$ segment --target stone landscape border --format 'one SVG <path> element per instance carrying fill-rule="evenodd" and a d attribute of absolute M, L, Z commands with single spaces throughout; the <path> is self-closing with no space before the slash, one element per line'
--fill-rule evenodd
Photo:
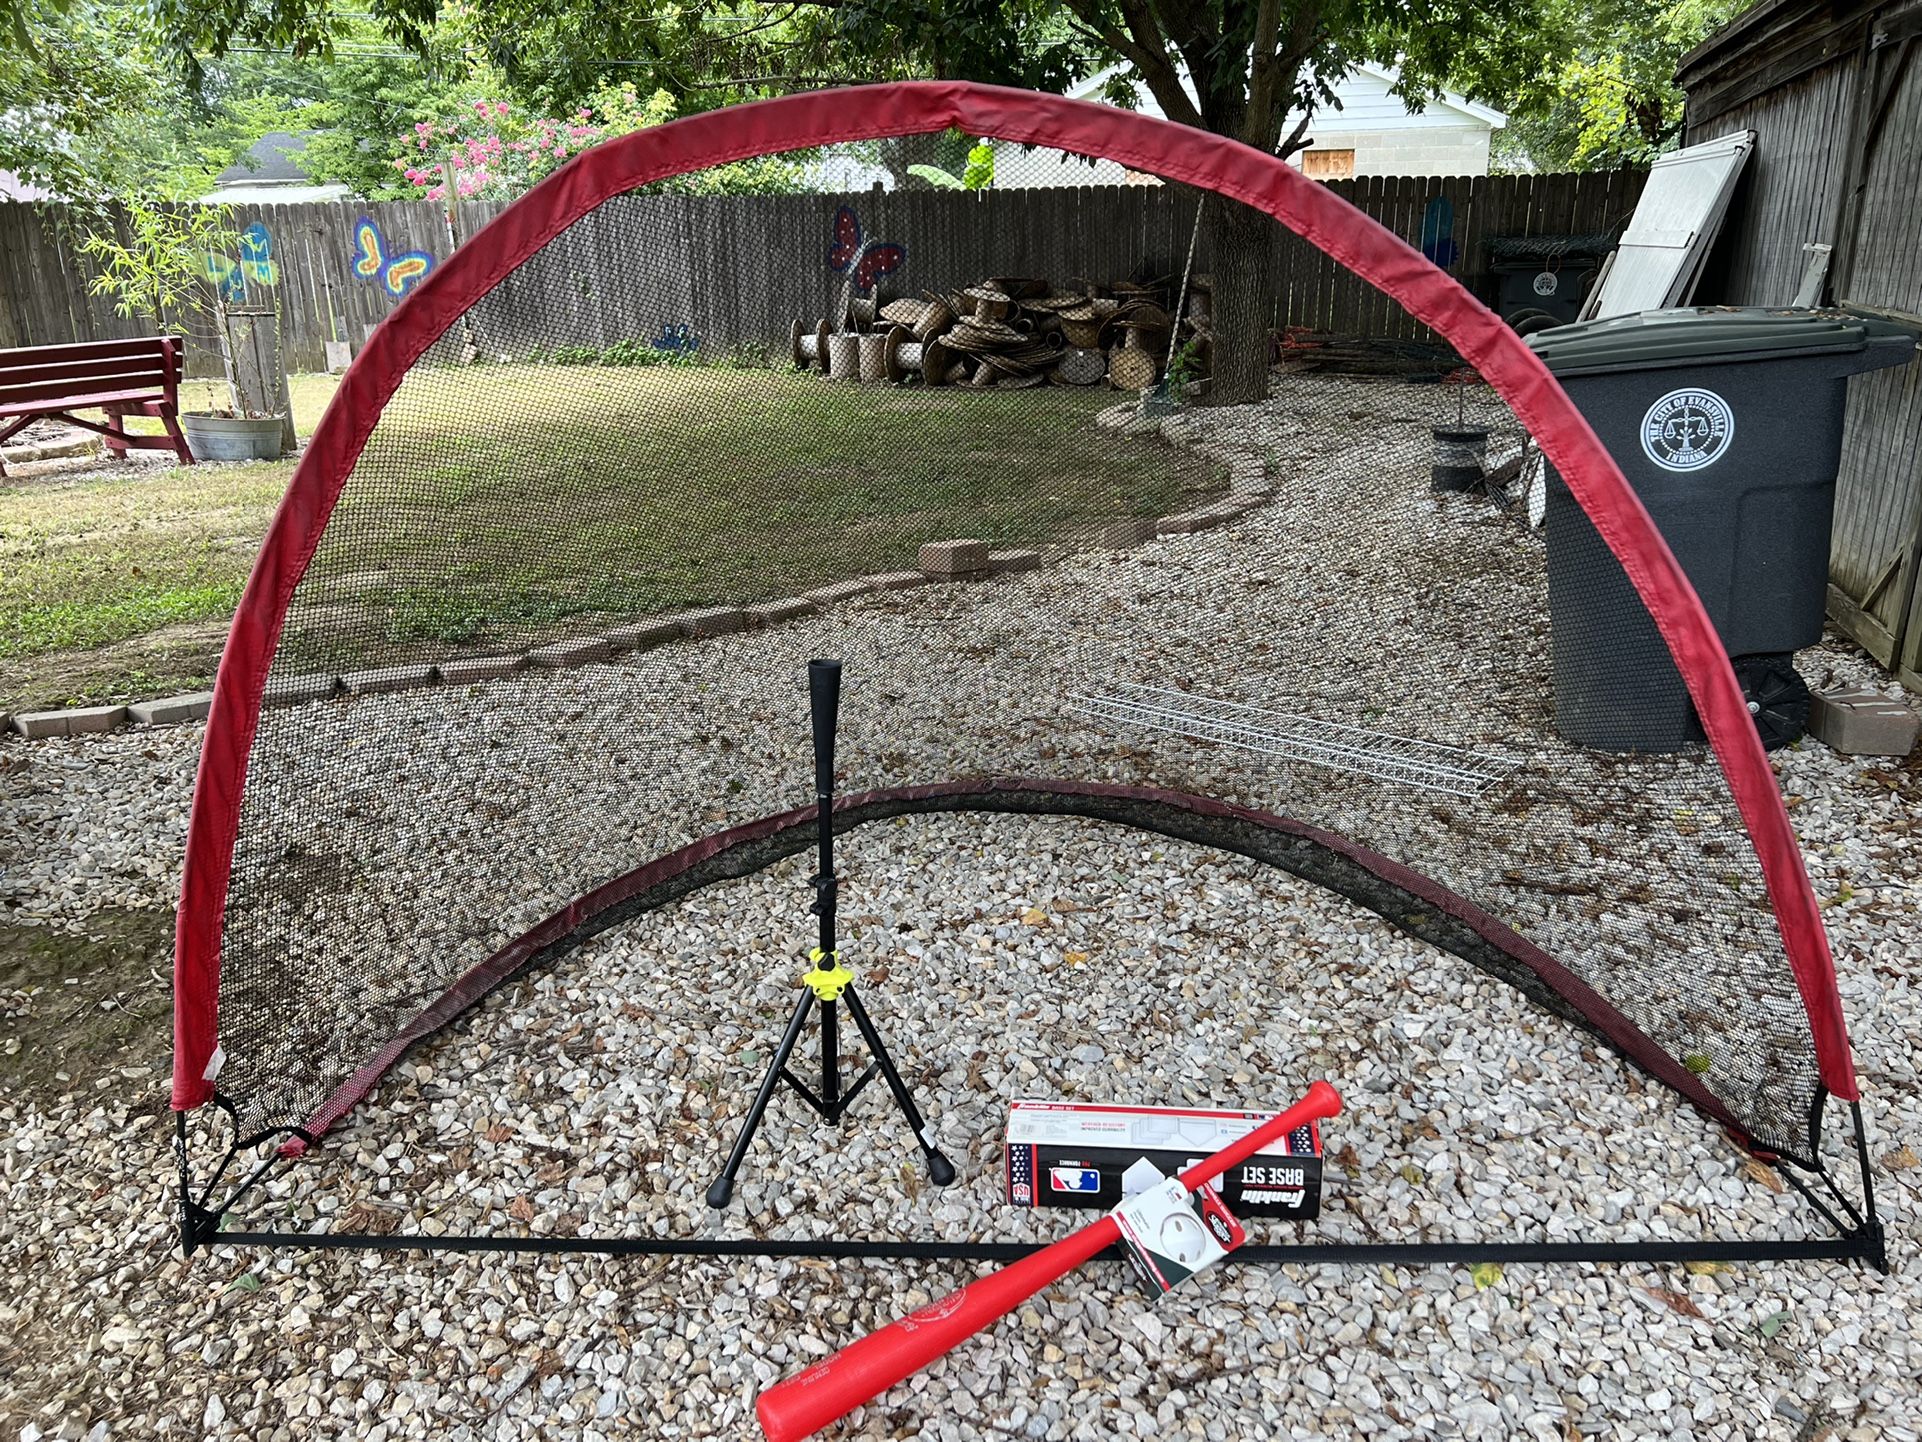
<path fill-rule="evenodd" d="M 102 451 L 103 445 L 100 439 L 81 434 L 76 438 L 57 440 L 40 443 L 30 443 L 0 448 L 0 465 L 10 467 L 60 459 L 66 459 L 95 455 Z"/>
<path fill-rule="evenodd" d="M 263 699 L 268 707 L 301 704 L 345 696 L 383 694 L 442 685 L 471 685 L 531 669 L 560 669 L 598 663 L 679 640 L 704 638 L 761 628 L 812 615 L 832 605 L 864 595 L 915 588 L 935 582 L 972 581 L 1037 569 L 1045 562 L 1040 550 L 995 550 L 976 538 L 928 542 L 919 548 L 917 570 L 871 574 L 748 606 L 701 608 L 620 625 L 601 634 L 545 644 L 527 650 L 349 672 L 269 677 Z M 1166 440 L 1226 466 L 1228 493 L 1202 506 L 1174 514 L 1133 518 L 1105 524 L 1093 538 L 1098 549 L 1125 550 L 1165 536 L 1197 534 L 1232 523 L 1274 495 L 1263 457 L 1219 438 L 1205 440 L 1190 426 L 1141 420 L 1137 403 L 1123 403 L 1099 414 L 1097 425 L 1159 434 Z M 213 692 L 203 691 L 129 703 L 0 714 L 0 730 L 31 740 L 109 733 L 128 725 L 155 726 L 201 722 L 211 709 Z"/>

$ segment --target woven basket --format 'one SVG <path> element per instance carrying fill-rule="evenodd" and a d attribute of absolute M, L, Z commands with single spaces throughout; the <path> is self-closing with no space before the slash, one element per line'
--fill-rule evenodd
<path fill-rule="evenodd" d="M 920 320 L 913 324 L 914 335 L 924 342 L 945 332 L 956 320 L 956 312 L 944 298 L 929 296 L 927 307 Z"/>
<path fill-rule="evenodd" d="M 1008 316 L 1013 308 L 1013 299 L 1004 292 L 983 287 L 974 287 L 962 291 L 962 298 L 972 304 L 967 315 L 979 320 L 1000 320 Z"/>

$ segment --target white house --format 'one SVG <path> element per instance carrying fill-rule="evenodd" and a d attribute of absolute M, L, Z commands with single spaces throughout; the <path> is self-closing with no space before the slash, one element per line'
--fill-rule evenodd
<path fill-rule="evenodd" d="M 58 199 L 53 193 L 22 179 L 11 171 L 0 170 L 0 201 L 33 202 Z"/>
<path fill-rule="evenodd" d="M 1313 178 L 1330 179 L 1377 175 L 1487 175 L 1491 137 L 1507 123 L 1504 113 L 1449 91 L 1416 112 L 1391 90 L 1399 77 L 1391 67 L 1357 65 L 1334 86 L 1336 105 L 1317 110 L 1309 125 L 1310 146 L 1292 157 L 1290 162 Z M 1130 175 L 1114 161 L 1089 162 L 1051 150 L 1029 150 L 1010 144 L 997 146 L 996 188 L 1053 185 L 1111 184 L 1150 178 Z M 1077 98 L 1097 100 L 1109 80 L 1123 71 L 1120 66 L 1089 78 L 1069 93 Z M 1146 87 L 1136 83 L 1139 112 L 1164 119 L 1164 112 Z M 1299 116 L 1291 114 L 1282 130 L 1291 132 Z"/>

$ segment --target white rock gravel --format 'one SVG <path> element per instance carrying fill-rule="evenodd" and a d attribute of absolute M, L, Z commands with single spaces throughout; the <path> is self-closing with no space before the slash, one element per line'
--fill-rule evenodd
<path fill-rule="evenodd" d="M 850 952 L 873 977 L 866 990 L 965 1175 L 955 1191 L 928 1189 L 878 1095 L 837 1138 L 782 1102 L 753 1155 L 726 1230 L 797 1234 L 1046 1237 L 1061 1218 L 1009 1215 L 995 1205 L 1001 1098 L 1023 1092 L 1152 1100 L 1253 1100 L 1322 1072 L 1343 1081 L 1352 1110 L 1328 1133 L 1353 1159 L 1332 1178 L 1323 1238 L 1510 1235 L 1771 1235 L 1804 1227 L 1799 1209 L 1740 1174 L 1738 1157 L 1694 1116 L 1501 988 L 1304 886 L 1192 848 L 1149 845 L 1121 853 L 1081 822 L 938 819 L 871 828 L 849 854 Z M 172 1257 L 165 1126 L 138 1085 L 107 1101 L 6 1106 L 7 1415 L 28 1435 L 291 1437 L 747 1436 L 755 1389 L 951 1284 L 947 1265 L 561 1261 L 244 1253 L 224 1248 L 187 1266 Z M 1915 1436 L 1915 1172 L 1881 1177 L 1900 1270 L 1889 1280 L 1833 1266 L 1775 1264 L 1694 1277 L 1679 1269 L 1514 1267 L 1484 1291 L 1457 1269 L 1290 1269 L 1223 1272 L 1149 1310 L 1113 1267 L 1067 1283 L 855 1420 L 857 1436 L 1569 1436 L 1812 1437 L 1807 1420 L 1840 1422 L 1844 1438 Z M 638 922 L 525 985 L 414 1058 L 320 1155 L 292 1169 L 254 1215 L 296 1225 L 344 1216 L 365 1227 L 514 1230 L 514 1198 L 589 1230 L 698 1232 L 708 1223 L 698 1197 L 746 1090 L 790 996 L 790 936 L 805 869 L 790 863 Z M 1882 1151 L 1919 1133 L 1914 1091 L 1885 1067 L 1915 1021 L 1909 981 L 1872 972 L 1852 985 Z M 697 958 L 660 997 L 660 975 Z"/>
<path fill-rule="evenodd" d="M 1815 1074 L 1811 1039 L 1754 856 L 1737 826 L 1727 785 L 1699 752 L 1631 758 L 1577 748 L 1552 734 L 1542 543 L 1471 498 L 1428 493 L 1430 393 L 1397 384 L 1335 380 L 1235 417 L 1248 442 L 1272 455 L 1277 494 L 1230 529 L 1162 540 L 1134 554 L 1079 553 L 1017 578 L 861 596 L 801 622 L 623 657 L 616 665 L 503 678 L 452 704 L 445 692 L 412 692 L 267 711 L 254 743 L 225 933 L 225 1086 L 250 1098 L 249 1125 L 300 1119 L 429 997 L 524 930 L 590 890 L 699 835 L 806 801 L 806 741 L 796 680 L 810 654 L 847 661 L 841 756 L 846 789 L 1015 772 L 1173 787 L 1277 811 L 1408 862 L 1517 929 L 1598 989 L 1674 1057 L 1698 1059 L 1715 1090 L 1762 1138 L 1793 1147 L 1805 1133 Z M 1087 720 L 1075 697 L 1138 681 L 1386 733 L 1461 748 L 1510 773 L 1469 801 L 1370 777 Z M 288 1008 L 287 975 L 327 977 L 327 1006 Z M 321 630 L 348 624 L 323 597 L 308 619 Z M 1221 411 L 1202 422 L 1204 446 L 1223 451 Z"/>
<path fill-rule="evenodd" d="M 845 847 L 849 957 L 965 1179 L 952 1191 L 930 1189 L 880 1094 L 836 1137 L 785 1099 L 756 1146 L 723 1233 L 1047 1237 L 1064 1221 L 996 1206 L 1002 1103 L 1020 1092 L 1152 1101 L 1260 1101 L 1326 1073 L 1348 1093 L 1321 1237 L 1798 1234 L 1802 1210 L 1741 1173 L 1740 1158 L 1691 1112 L 1504 988 L 1311 888 L 1238 859 L 1064 821 L 941 817 L 869 826 Z M 963 1273 L 945 1264 L 472 1259 L 219 1251 L 184 1265 L 173 1255 L 167 1139 L 154 1077 L 50 1107 L 12 1097 L 2 1106 L 7 1349 L 0 1413 L 28 1437 L 750 1437 L 752 1394 L 826 1349 L 932 1297 Z M 1890 1279 L 1828 1264 L 1747 1265 L 1712 1276 L 1668 1268 L 1513 1267 L 1483 1291 L 1462 1270 L 1351 1268 L 1224 1271 L 1150 1309 L 1111 1266 L 1065 1284 L 853 1420 L 852 1436 L 1641 1437 L 1902 1439 L 1917 1437 L 1917 1171 L 1883 1169 L 1879 1181 L 1898 1271 Z M 697 1234 L 710 1224 L 698 1197 L 789 1003 L 806 868 L 797 861 L 709 891 L 622 929 L 504 995 L 403 1065 L 353 1123 L 256 1201 L 256 1219 L 428 1230 L 516 1230 L 515 1199 L 533 1204 L 535 1228 Z M 1855 895 L 1831 910 L 1881 1157 L 1922 1136 L 1914 1073 L 1917 866 L 1914 773 L 1891 791 L 1861 763 L 1809 746 L 1784 766 L 1825 895 L 1847 875 Z M 181 741 L 121 737 L 17 747 L 35 769 L 88 755 L 87 782 L 65 798 L 95 813 L 35 819 L 51 858 L 70 860 L 179 773 Z M 123 839 L 115 884 L 162 905 L 178 817 Z"/>
<path fill-rule="evenodd" d="M 1813 1223 L 1693 1111 L 1507 988 L 1315 888 L 1234 857 L 1073 821 L 939 816 L 870 825 L 843 846 L 845 953 L 964 1180 L 934 1190 L 879 1090 L 838 1134 L 783 1097 L 748 1161 L 734 1208 L 717 1225 L 700 1199 L 788 1009 L 808 921 L 803 860 L 710 889 L 607 935 L 516 985 L 409 1058 L 316 1154 L 284 1170 L 238 1223 L 374 1230 L 1044 1239 L 1067 1219 L 1000 1208 L 998 1135 L 1013 1095 L 1262 1104 L 1325 1074 L 1346 1093 L 1319 1239 L 1804 1235 Z M 852 1419 L 845 1435 L 865 1437 L 1709 1438 L 1912 1442 L 1922 1435 L 1921 1173 L 1897 1149 L 1922 1146 L 1914 1051 L 1922 955 L 1922 764 L 1842 758 L 1810 742 L 1777 758 L 1834 939 L 1870 1114 L 1895 1275 L 1817 1263 L 1684 1268 L 1515 1266 L 1481 1289 L 1464 1268 L 1226 1268 L 1150 1308 L 1111 1265 L 1066 1282 Z M 186 1264 L 175 1255 L 164 1057 L 148 1073 L 66 1100 L 0 1099 L 1 1420 L 24 1442 L 53 1437 L 366 1438 L 751 1437 L 758 1389 L 972 1273 L 948 1264 L 418 1257 L 217 1249 Z M 199 732 L 182 729 L 0 746 L 9 848 L 0 897 L 24 920 L 78 930 L 102 907 L 170 907 Z M 994 593 L 944 588 L 859 603 L 862 617 L 800 620 L 780 652 L 876 642 L 877 628 Z M 1200 541 L 1039 572 L 1026 585 L 1152 591 Z M 1803 656 L 1813 680 L 1877 679 L 1846 646 Z M 344 707 L 448 705 L 433 695 L 368 698 L 310 709 L 319 745 Z M 596 670 L 541 678 L 560 708 L 593 706 Z M 531 767 L 530 737 L 498 714 L 482 730 Z M 800 757 L 770 707 L 751 752 Z M 699 645 L 771 647 L 774 632 Z M 617 814 L 586 809 L 582 837 Z M 750 785 L 738 815 L 770 801 Z M 986 715 L 982 734 L 1026 720 Z M 736 769 L 717 749 L 711 780 Z"/>

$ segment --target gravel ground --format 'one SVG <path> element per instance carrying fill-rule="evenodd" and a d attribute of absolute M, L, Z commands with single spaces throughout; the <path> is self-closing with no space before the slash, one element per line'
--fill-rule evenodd
<path fill-rule="evenodd" d="M 1220 854 L 1160 843 L 1121 847 L 1083 822 L 948 817 L 871 826 L 847 850 L 851 958 L 965 1180 L 947 1192 L 921 1185 L 913 1153 L 878 1095 L 838 1138 L 778 1104 L 724 1230 L 819 1236 L 833 1216 L 854 1235 L 1047 1237 L 1059 1219 L 996 1207 L 1002 1099 L 1021 1093 L 1161 1101 L 1269 1098 L 1325 1073 L 1348 1093 L 1319 1237 L 1796 1235 L 1808 1221 L 1690 1111 L 1512 993 L 1314 889 Z M 6 1369 L 0 1408 L 22 1435 L 289 1437 L 751 1436 L 752 1393 L 830 1347 L 948 1288 L 949 1265 L 470 1259 L 217 1251 L 184 1265 L 172 1251 L 166 1128 L 148 1075 L 65 1101 L 5 1103 Z M 1902 1439 L 1917 1436 L 1917 1171 L 1884 1164 L 1880 1195 L 1894 1232 L 1895 1276 L 1803 1263 L 1716 1270 L 1512 1266 L 1482 1289 L 1465 1270 L 1361 1267 L 1224 1271 L 1150 1307 L 1112 1266 L 1068 1282 L 851 1422 L 851 1436 L 1681 1437 Z M 788 1004 L 804 868 L 793 862 L 710 891 L 607 936 L 422 1050 L 318 1156 L 286 1173 L 254 1214 L 265 1221 L 406 1229 L 460 1227 L 697 1232 L 709 1224 L 698 1199 L 755 1069 Z M 1908 1039 L 1919 1018 L 1904 942 L 1847 905 L 1837 930 L 1854 964 L 1847 987 L 1882 1157 L 1922 1132 Z M 1891 802 L 1855 765 L 1809 754 L 1806 779 L 1825 784 L 1809 835 L 1821 852 L 1878 834 Z M 1899 871 L 1860 856 L 1848 874 L 1886 899 L 1915 886 L 1914 852 Z M 156 763 L 105 754 L 98 769 L 137 789 Z"/>
<path fill-rule="evenodd" d="M 880 1092 L 838 1136 L 781 1100 L 718 1227 L 699 1200 L 791 1001 L 807 868 L 797 859 L 625 925 L 510 989 L 409 1058 L 349 1122 L 251 1202 L 251 1222 L 364 1230 L 1044 1238 L 1060 1231 L 1061 1214 L 1011 1214 L 997 1204 L 1004 1103 L 1015 1095 L 1262 1104 L 1327 1075 L 1350 1107 L 1327 1131 L 1332 1167 L 1318 1240 L 1804 1235 L 1806 1211 L 1684 1104 L 1501 985 L 1312 886 L 1223 854 L 1061 819 L 929 817 L 864 827 L 843 848 L 847 956 L 964 1180 L 933 1190 Z M 1918 1439 L 1922 1116 L 1912 1051 L 1922 896 L 1922 763 L 1841 758 L 1810 742 L 1777 758 L 1839 954 L 1896 1272 L 1885 1278 L 1843 1266 L 1398 1268 L 1227 1268 L 1150 1307 L 1112 1265 L 1066 1282 L 849 1422 L 857 1437 L 1594 1437 Z M 164 1055 L 73 1093 L 42 1084 L 0 1100 L 0 1256 L 15 1285 L 1 1303 L 0 1414 L 25 1442 L 42 1437 L 750 1437 L 756 1390 L 961 1279 L 953 1264 L 552 1260 L 214 1251 L 185 1264 L 175 1256 Z M 75 931 L 106 910 L 170 907 L 199 736 L 187 729 L 0 747 L 11 848 L 0 893 L 23 921 Z M 510 686 L 581 718 L 610 687 L 633 694 L 706 647 L 877 650 L 954 629 L 958 607 L 982 606 L 982 633 L 1021 620 L 1007 588 L 983 586 L 882 596 L 790 628 Z M 1019 584 L 1121 606 L 1181 592 L 1184 567 L 1248 546 L 1198 625 L 1230 636 L 1233 607 L 1273 562 L 1261 514 L 1234 532 L 1055 566 Z M 760 758 L 800 759 L 774 695 L 742 693 L 749 735 L 720 747 L 691 700 L 671 720 L 737 819 L 795 797 L 760 791 Z M 352 708 L 398 722 L 452 698 L 428 692 L 309 709 L 315 754 L 354 739 L 334 726 Z M 503 706 L 477 738 L 531 775 L 555 733 Z M 1814 682 L 1874 679 L 1860 655 L 1836 643 L 1801 658 Z M 966 714 L 983 738 L 1037 735 L 1032 715 Z M 871 691 L 850 723 L 899 730 Z M 551 879 L 530 857 L 521 886 L 533 913 Z M 619 812 L 584 807 L 570 828 L 608 833 Z M 1074 635 L 1070 660 L 1105 662 L 1095 640 Z M 1422 816 L 1374 810 L 1390 834 Z M 739 686 L 766 667 L 728 667 Z"/>

